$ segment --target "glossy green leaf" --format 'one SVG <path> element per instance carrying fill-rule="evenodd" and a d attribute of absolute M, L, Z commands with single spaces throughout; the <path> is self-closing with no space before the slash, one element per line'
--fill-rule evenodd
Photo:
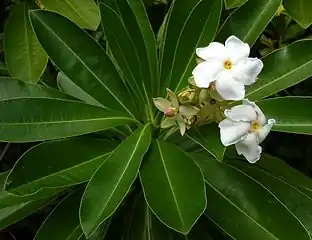
<path fill-rule="evenodd" d="M 261 168 L 262 168 L 271 173 L 275 176 L 286 181 L 297 188 L 299 188 L 312 198 L 312 179 L 295 169 L 291 167 L 283 161 L 282 160 L 275 157 L 273 157 L 267 154 L 263 154 L 261 160 L 255 164 Z"/>
<path fill-rule="evenodd" d="M 274 125 L 273 130 L 277 131 L 302 134 L 312 134 L 312 112 L 308 110 L 312 103 L 312 98 L 308 97 L 281 97 L 279 98 L 275 98 L 267 99 L 257 102 L 257 105 L 261 108 L 265 115 L 267 119 L 272 118 L 276 120 L 276 124 Z"/>
<path fill-rule="evenodd" d="M 230 9 L 238 7 L 242 5 L 248 1 L 249 0 L 224 0 L 225 5 L 226 9 Z"/>
<path fill-rule="evenodd" d="M 192 0 L 184 1 L 174 1 L 168 20 L 166 32 L 166 36 L 164 39 L 161 66 L 161 83 L 175 91 L 179 90 L 185 86 L 193 68 L 195 67 L 195 51 L 196 47 L 205 46 L 209 44 L 214 38 L 218 25 L 222 8 L 222 0 L 208 0 L 196 1 Z"/>
<path fill-rule="evenodd" d="M 77 0 L 66 0 L 62 1 L 48 0 L 40 0 L 44 8 L 45 9 L 53 11 L 59 13 L 64 16 L 65 16 L 74 22 L 78 25 L 83 28 L 90 29 L 95 31 L 99 25 L 100 21 L 100 15 L 98 7 L 95 1 L 91 0 L 83 0 L 85 1 Z"/>
<path fill-rule="evenodd" d="M 224 147 L 220 140 L 220 133 L 219 129 L 216 124 L 210 124 L 202 126 L 198 129 L 195 129 L 187 133 L 187 135 L 191 140 L 199 145 L 218 160 L 222 162 L 224 154 L 225 153 L 226 147 Z"/>
<path fill-rule="evenodd" d="M 8 184 L 5 189 L 17 195 L 26 195 L 31 194 L 44 188 L 51 188 L 68 186 L 84 182 L 89 180 L 97 168 L 106 160 L 110 153 L 118 144 L 118 142 L 111 140 L 99 140 L 86 137 L 81 138 L 62 140 L 44 143 L 39 144 L 24 153 L 14 166 L 8 178 Z M 40 160 L 44 158 L 44 162 Z"/>
<path fill-rule="evenodd" d="M 103 105 L 96 100 L 86 92 L 83 90 L 67 77 L 64 73 L 60 72 L 59 72 L 57 76 L 57 82 L 59 89 L 63 92 L 80 100 L 91 105 L 93 105 L 103 107 Z"/>
<path fill-rule="evenodd" d="M 91 179 L 86 189 L 81 203 L 80 214 L 81 222 L 84 233 L 89 236 L 97 229 L 99 225 L 112 215 L 128 192 L 137 175 L 143 157 L 148 149 L 151 139 L 151 125 L 147 123 L 147 125 L 140 127 L 118 146 L 104 163 L 100 166 Z"/>
<path fill-rule="evenodd" d="M 55 196 L 62 190 L 58 190 L 50 191 L 50 194 L 46 194 L 45 196 L 41 195 L 41 197 L 35 196 L 35 195 L 30 198 L 28 197 L 19 197 L 11 195 L 4 191 L 4 188 L 8 172 L 3 172 L 5 173 L 0 173 L 0 189 L 1 187 L 0 194 L 0 229 L 6 228 L 8 226 L 15 223 L 41 208 L 43 206 L 50 201 L 51 197 Z M 35 200 L 37 201 L 31 201 L 31 198 Z"/>
<path fill-rule="evenodd" d="M 143 66 L 141 66 L 141 62 L 139 57 L 139 53 L 137 50 L 135 45 L 130 36 L 131 36 L 126 27 L 123 23 L 121 19 L 115 11 L 109 6 L 101 3 L 100 6 L 102 16 L 103 26 L 105 33 L 106 38 L 113 56 L 124 75 L 130 88 L 136 95 L 137 100 L 142 99 L 138 104 L 143 104 L 143 100 L 149 105 L 149 109 L 151 109 L 152 94 L 146 83 L 150 77 L 149 71 L 148 72 L 148 78 L 142 74 L 141 69 L 143 72 Z M 146 63 L 148 62 L 147 58 L 141 60 Z M 106 24 L 110 22 L 114 22 L 114 24 Z M 144 69 L 149 70 L 149 67 Z M 144 44 L 140 47 L 143 48 Z"/>
<path fill-rule="evenodd" d="M 286 10 L 287 14 L 298 23 L 304 28 L 308 28 L 312 23 L 311 8 L 312 10 L 312 2 L 309 0 L 283 0 L 283 5 Z"/>
<path fill-rule="evenodd" d="M 122 235 L 122 239 L 127 240 L 150 240 L 152 239 L 171 240 L 171 231 L 164 225 L 153 215 L 145 201 L 143 194 L 138 194 L 140 195 L 135 196 L 129 207 L 125 217 L 127 220 Z"/>
<path fill-rule="evenodd" d="M 257 182 L 253 180 L 240 171 L 226 164 L 221 163 L 206 155 L 200 154 L 191 155 L 200 167 L 204 174 L 207 185 L 207 190 L 208 202 L 206 212 L 207 216 L 216 224 L 234 239 L 256 239 L 254 240 L 277 239 L 311 239 L 305 229 L 294 215 L 277 199 L 265 188 Z"/>
<path fill-rule="evenodd" d="M 0 101 L 4 100 L 18 98 L 25 98 L 29 97 L 36 98 L 50 98 L 65 99 L 69 99 L 70 97 L 52 88 L 42 86 L 42 85 L 30 83 L 26 83 L 14 78 L 8 77 L 0 77 Z"/>
<path fill-rule="evenodd" d="M 45 70 L 48 59 L 46 54 L 40 45 L 34 33 L 28 17 L 28 6 L 24 3 L 20 3 L 14 5 L 6 25 L 4 35 L 4 49 L 6 64 L 12 76 L 22 80 L 26 82 L 31 82 L 36 83 L 44 71 Z"/>
<path fill-rule="evenodd" d="M 138 59 L 138 66 L 141 73 L 140 79 L 141 77 L 148 93 L 152 93 L 153 96 L 156 96 L 159 88 L 158 63 L 156 47 L 156 40 L 143 4 L 141 0 L 120 0 L 118 1 L 113 1 L 115 4 L 109 4 L 109 1 L 102 1 L 102 3 L 109 5 L 119 17 L 126 30 L 125 32 L 130 39 L 132 45 L 133 43 L 134 50 L 131 57 L 126 59 L 134 59 L 136 54 Z M 117 35 L 122 33 L 112 28 L 117 28 L 117 23 L 114 21 L 114 25 L 106 24 L 107 20 L 111 20 L 104 12 L 102 17 L 104 29 L 107 33 L 115 31 Z M 121 42 L 120 48 L 125 47 L 126 44 L 129 45 L 124 37 Z M 113 55 L 117 54 L 117 52 L 113 50 Z M 129 62 L 130 66 L 133 63 Z M 109 47 L 112 47 L 111 43 Z"/>
<path fill-rule="evenodd" d="M 79 215 L 79 208 L 80 202 L 84 189 L 82 188 L 72 193 L 67 196 L 56 206 L 43 223 L 39 229 L 34 239 L 37 240 L 63 240 L 74 239 L 78 240 L 83 234 L 82 230 L 80 226 Z"/>
<path fill-rule="evenodd" d="M 31 21 L 34 27 L 37 37 L 45 50 L 51 59 L 67 77 L 96 100 L 105 106 L 111 109 L 125 111 L 132 116 L 135 108 L 130 96 L 119 75 L 113 64 L 103 48 L 89 35 L 72 22 L 58 14 L 53 12 L 38 10 L 30 11 Z"/>
<path fill-rule="evenodd" d="M 230 35 L 234 35 L 242 40 L 252 46 L 264 30 L 265 28 L 274 16 L 278 9 L 282 1 L 283 0 L 258 0 L 256 1 L 249 1 L 243 5 L 235 11 L 227 18 L 225 22 L 222 26 L 218 34 L 217 39 L 220 42 L 224 42 Z"/>
<path fill-rule="evenodd" d="M 258 100 L 271 95 L 282 90 L 287 88 L 300 82 L 312 75 L 312 40 L 302 40 L 291 44 L 281 49 L 277 50 L 266 56 L 262 59 L 264 67 L 261 73 L 260 73 L 258 81 L 250 86 L 247 91 L 246 96 L 251 100 Z"/>
<path fill-rule="evenodd" d="M 251 178 L 263 185 L 266 188 L 287 208 L 295 215 L 304 226 L 308 232 L 311 237 L 312 235 L 312 198 L 311 198 L 301 191 L 292 186 L 285 181 L 272 174 L 265 171 L 249 164 L 241 161 L 237 161 L 232 165 L 242 171 Z"/>
<path fill-rule="evenodd" d="M 202 175 L 199 169 L 193 161 L 183 150 L 172 144 L 164 141 L 156 140 L 152 144 L 146 160 L 142 166 L 140 172 L 140 177 L 146 199 L 149 206 L 156 216 L 165 224 L 169 227 L 183 234 L 187 234 L 203 212 L 206 206 L 205 187 Z"/>
<path fill-rule="evenodd" d="M 0 101 L 0 112 L 5 113 L 0 116 L 0 140 L 10 142 L 26 142 L 52 139 L 56 139 L 80 135 L 95 132 L 130 123 L 134 120 L 121 113 L 90 105 L 78 102 L 66 100 L 54 99 L 20 98 Z"/>

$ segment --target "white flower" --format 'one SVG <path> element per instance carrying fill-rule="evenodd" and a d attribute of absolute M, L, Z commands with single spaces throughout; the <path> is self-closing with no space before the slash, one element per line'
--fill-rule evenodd
<path fill-rule="evenodd" d="M 255 103 L 245 99 L 243 101 L 243 105 L 237 105 L 230 109 L 224 111 L 224 113 L 227 118 L 220 122 L 219 125 L 221 137 L 221 141 L 224 146 L 228 146 L 234 144 L 239 155 L 243 155 L 250 163 L 254 163 L 259 160 L 261 155 L 262 149 L 259 145 L 266 137 L 275 123 L 275 119 L 269 119 L 266 123 L 266 119 L 263 113 L 260 109 Z"/>
<path fill-rule="evenodd" d="M 204 61 L 196 66 L 192 73 L 193 74 L 196 85 L 201 88 L 208 88 L 210 84 L 214 84 L 217 91 L 224 100 L 242 100 L 245 95 L 245 85 L 249 85 L 255 82 L 259 73 L 260 73 L 263 67 L 263 64 L 261 60 L 257 58 L 249 58 L 250 49 L 248 44 L 243 42 L 235 36 L 231 36 L 226 40 L 225 45 L 217 42 L 212 42 L 206 47 L 196 49 L 196 54 Z"/>

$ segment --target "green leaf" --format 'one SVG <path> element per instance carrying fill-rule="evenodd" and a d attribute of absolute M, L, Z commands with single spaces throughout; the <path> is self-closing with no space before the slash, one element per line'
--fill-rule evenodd
<path fill-rule="evenodd" d="M 26 83 L 14 78 L 8 77 L 0 77 L 0 101 L 5 100 L 17 98 L 50 98 L 65 99 L 69 99 L 70 97 L 52 88 L 42 86 L 42 85 L 30 83 Z"/>
<path fill-rule="evenodd" d="M 81 183 L 89 180 L 95 171 L 107 158 L 112 150 L 117 146 L 118 142 L 111 140 L 99 140 L 86 137 L 71 139 L 49 142 L 39 144 L 29 150 L 24 154 L 20 158 L 14 166 L 9 175 L 6 190 L 17 195 L 25 195 L 32 194 L 42 189 L 68 186 Z M 40 160 L 44 158 L 44 162 Z"/>
<path fill-rule="evenodd" d="M 206 215 L 216 224 L 234 239 L 270 239 L 274 240 L 279 239 L 291 240 L 296 239 L 311 239 L 305 229 L 294 215 L 277 199 L 266 189 L 240 171 L 228 165 L 221 163 L 206 155 L 200 154 L 191 155 L 200 167 L 204 174 L 207 185 L 207 195 L 209 198 L 209 203 L 207 204 Z"/>
<path fill-rule="evenodd" d="M 140 177 L 146 199 L 149 206 L 156 216 L 165 224 L 169 227 L 183 234 L 187 234 L 203 212 L 206 206 L 205 187 L 201 173 L 199 169 L 193 161 L 183 150 L 172 144 L 164 141 L 156 140 L 152 144 L 147 158 L 140 171 Z"/>
<path fill-rule="evenodd" d="M 143 72 L 143 66 L 141 66 L 141 62 L 149 63 L 147 57 L 143 58 L 140 62 L 139 54 L 129 32 L 127 30 L 121 19 L 113 9 L 107 5 L 101 3 L 100 7 L 102 15 L 103 27 L 105 32 L 105 36 L 114 57 L 114 58 L 120 67 L 125 77 L 130 88 L 136 95 L 136 99 L 139 100 L 138 104 L 144 105 L 143 101 L 148 104 L 148 108 L 151 110 L 152 93 L 147 84 L 149 83 L 150 74 L 148 70 L 148 78 L 146 80 L 146 75 L 142 74 L 141 69 Z M 115 24 L 106 24 L 112 22 Z M 144 69 L 149 70 L 149 67 Z M 142 44 L 141 48 L 145 46 Z"/>
<path fill-rule="evenodd" d="M 225 5 L 226 9 L 230 9 L 238 7 L 242 5 L 248 1 L 249 0 L 224 0 Z"/>
<path fill-rule="evenodd" d="M 56 139 L 80 135 L 99 131 L 133 122 L 134 120 L 118 112 L 78 102 L 66 100 L 54 99 L 20 98 L 0 101 L 0 112 L 5 113 L 0 116 L 0 140 L 10 142 L 26 142 L 52 139 Z"/>
<path fill-rule="evenodd" d="M 151 139 L 151 124 L 146 125 L 141 127 L 133 133 L 116 148 L 116 149 L 102 165 L 98 169 L 94 174 L 89 183 L 86 189 L 81 203 L 80 214 L 81 222 L 84 233 L 89 236 L 97 229 L 99 225 L 112 215 L 128 192 L 137 175 L 143 157 L 148 149 Z"/>
<path fill-rule="evenodd" d="M 264 67 L 261 73 L 260 73 L 258 81 L 250 86 L 247 91 L 246 97 L 251 100 L 258 100 L 271 95 L 282 90 L 294 85 L 304 80 L 312 75 L 312 40 L 302 40 L 291 44 L 281 49 L 277 50 L 266 56 L 262 59 Z"/>
<path fill-rule="evenodd" d="M 6 76 L 10 75 L 7 67 L 5 63 L 4 62 L 0 62 L 0 75 Z"/>
<path fill-rule="evenodd" d="M 219 161 L 222 161 L 226 149 L 223 145 L 220 140 L 220 133 L 219 129 L 216 124 L 209 124 L 203 126 L 198 129 L 195 129 L 187 133 L 187 135 L 191 140 L 199 145 Z"/>
<path fill-rule="evenodd" d="M 138 61 L 138 65 L 141 76 L 143 82 L 146 88 L 147 92 L 152 94 L 152 96 L 157 96 L 159 86 L 158 65 L 156 46 L 156 40 L 143 4 L 141 0 L 120 0 L 118 1 L 114 1 L 115 5 L 111 4 L 107 1 L 101 1 L 105 4 L 109 5 L 119 16 L 120 20 L 125 29 L 123 33 L 129 35 L 125 38 L 130 38 L 131 44 L 134 48 L 134 51 L 129 59 L 134 58 L 134 55 L 137 55 Z M 106 23 L 108 20 L 112 20 L 102 11 L 103 15 L 102 17 L 103 21 L 104 29 L 107 33 L 116 31 L 116 34 L 122 34 L 115 29 L 118 23 L 114 22 L 114 26 Z M 126 43 L 129 47 L 129 43 L 121 41 L 120 47 L 126 47 Z M 102 10 L 104 10 L 103 7 L 106 5 L 102 5 Z M 113 51 L 114 56 L 117 52 Z M 116 40 L 120 40 L 117 37 Z M 126 40 L 124 37 L 122 40 Z M 111 43 L 109 47 L 112 47 Z"/>
<path fill-rule="evenodd" d="M 63 92 L 80 100 L 91 105 L 100 106 L 100 107 L 104 107 L 104 106 L 83 90 L 67 77 L 64 73 L 60 72 L 59 72 L 57 76 L 57 82 L 59 89 Z"/>
<path fill-rule="evenodd" d="M 265 115 L 267 119 L 272 118 L 276 120 L 276 123 L 273 128 L 274 131 L 287 132 L 291 133 L 306 134 L 312 134 L 312 112 L 306 109 L 309 109 L 312 103 L 312 98 L 308 97 L 283 97 L 267 99 L 257 102 L 257 105 L 261 108 Z"/>
<path fill-rule="evenodd" d="M 85 1 L 77 0 L 66 0 L 62 1 L 48 0 L 40 0 L 43 5 L 44 9 L 50 10 L 58 13 L 66 17 L 74 22 L 82 28 L 90 29 L 94 31 L 98 28 L 100 21 L 100 15 L 98 7 L 94 0 L 83 0 Z"/>
<path fill-rule="evenodd" d="M 311 14 L 312 4 L 310 0 L 283 0 L 283 7 L 284 5 L 286 11 L 290 16 L 292 18 L 299 24 L 304 28 L 308 28 L 311 24 L 312 22 L 312 18 Z"/>
<path fill-rule="evenodd" d="M 282 160 L 275 157 L 273 157 L 267 154 L 263 154 L 261 160 L 256 163 L 256 165 L 265 170 L 271 173 L 275 176 L 286 181 L 297 188 L 299 188 L 307 194 L 312 198 L 312 179 L 297 170 L 291 167 L 283 161 Z"/>
<path fill-rule="evenodd" d="M 231 14 L 226 20 L 222 26 L 218 34 L 217 39 L 219 42 L 223 42 L 231 35 L 233 35 L 252 46 L 264 30 L 265 28 L 274 16 L 278 9 L 281 4 L 282 0 L 258 0 L 256 1 L 249 1 L 243 5 Z"/>
<path fill-rule="evenodd" d="M 20 197 L 14 196 L 4 191 L 4 188 L 8 172 L 3 172 L 5 173 L 0 173 L 0 189 L 1 187 L 0 196 L 0 229 L 6 228 L 8 226 L 22 219 L 41 208 L 43 206 L 50 201 L 51 197 L 56 195 L 64 189 L 55 189 L 48 194 L 44 196 L 42 195 L 38 197 L 38 195 L 34 195 L 30 197 Z M 31 199 L 36 200 L 32 201 Z"/>
<path fill-rule="evenodd" d="M 205 46 L 209 44 L 214 38 L 218 25 L 222 8 L 222 0 L 190 0 L 184 1 L 180 0 L 173 2 L 168 18 L 167 26 L 163 45 L 161 63 L 161 84 L 175 91 L 179 90 L 185 86 L 193 68 L 195 67 L 195 51 L 196 47 Z"/>
<path fill-rule="evenodd" d="M 66 18 L 56 13 L 39 10 L 30 11 L 31 21 L 34 27 L 37 37 L 45 50 L 51 59 L 67 77 L 96 100 L 105 106 L 111 109 L 125 111 L 132 117 L 135 107 L 127 90 L 120 78 L 119 74 L 103 48 L 88 34 Z"/>
<path fill-rule="evenodd" d="M 286 208 L 293 213 L 304 226 L 312 237 L 312 199 L 304 193 L 294 187 L 290 185 L 282 179 L 279 178 L 268 172 L 251 165 L 247 163 L 243 163 L 242 161 L 236 161 L 233 165 L 238 169 L 242 171 L 251 178 L 258 182 L 271 192 Z"/>
<path fill-rule="evenodd" d="M 28 17 L 28 8 L 26 3 L 20 3 L 14 5 L 10 15 L 7 22 L 4 33 L 4 49 L 6 64 L 12 76 L 22 80 L 26 82 L 31 82 L 35 83 L 39 80 L 45 69 L 47 64 L 48 58 L 46 54 L 40 45 L 34 33 Z"/>
<path fill-rule="evenodd" d="M 56 206 L 43 223 L 39 229 L 34 239 L 37 240 L 63 240 L 74 239 L 78 240 L 83 234 L 82 230 L 80 226 L 79 215 L 79 210 L 80 200 L 83 194 L 84 188 L 80 188 L 74 192 L 69 194 Z"/>

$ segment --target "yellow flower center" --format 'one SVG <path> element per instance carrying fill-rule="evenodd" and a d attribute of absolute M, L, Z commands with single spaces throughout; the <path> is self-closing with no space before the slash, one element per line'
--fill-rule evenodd
<path fill-rule="evenodd" d="M 176 115 L 177 113 L 178 115 L 179 109 L 176 107 L 169 107 L 169 108 L 165 110 L 164 115 L 168 117 L 172 117 Z"/>
<path fill-rule="evenodd" d="M 230 70 L 231 69 L 233 64 L 232 63 L 229 59 L 225 61 L 224 64 L 224 68 L 228 70 Z"/>
<path fill-rule="evenodd" d="M 259 121 L 257 120 L 253 120 L 255 121 L 251 121 L 251 125 L 250 130 L 252 132 L 256 132 L 256 133 L 260 131 L 262 127 Z"/>

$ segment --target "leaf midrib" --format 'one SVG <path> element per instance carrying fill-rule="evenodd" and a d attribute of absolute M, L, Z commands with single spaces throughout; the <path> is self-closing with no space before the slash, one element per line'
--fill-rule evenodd
<path fill-rule="evenodd" d="M 215 191 L 228 202 L 235 208 L 249 219 L 262 229 L 275 239 L 278 240 L 279 240 L 275 235 L 270 232 L 264 227 L 259 223 L 252 218 L 239 207 L 237 205 L 224 195 L 210 183 L 209 183 L 207 179 L 205 179 L 205 182 Z"/>
<path fill-rule="evenodd" d="M 127 108 L 112 91 L 103 83 L 100 79 L 89 67 L 69 46 L 66 42 L 57 35 L 44 21 L 39 18 L 41 17 L 36 16 L 36 14 L 32 15 L 49 31 L 68 49 L 80 62 L 97 81 L 108 91 L 110 95 L 114 97 L 114 98 L 124 109 L 127 112 L 134 118 L 135 118 L 131 112 Z M 100 45 L 99 47 L 101 47 Z"/>
<path fill-rule="evenodd" d="M 167 178 L 169 187 L 171 191 L 174 201 L 176 205 L 177 211 L 181 221 L 182 226 L 184 227 L 185 223 L 184 222 L 183 216 L 182 216 L 180 208 L 176 197 L 174 191 L 169 175 L 167 171 L 165 162 L 161 148 L 161 147 L 158 141 L 156 141 L 157 146 L 159 151 L 160 157 L 160 159 L 162 163 L 165 174 Z"/>

